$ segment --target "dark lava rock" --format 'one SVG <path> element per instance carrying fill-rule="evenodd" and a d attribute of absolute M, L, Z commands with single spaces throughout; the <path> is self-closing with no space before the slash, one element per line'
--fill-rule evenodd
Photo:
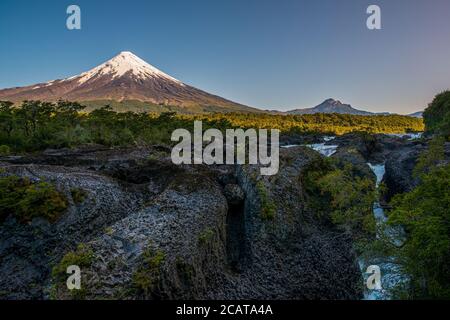
<path fill-rule="evenodd" d="M 301 178 L 306 166 L 321 156 L 308 148 L 296 147 L 280 151 L 281 164 L 279 174 L 271 177 L 260 176 L 259 166 L 181 166 L 173 167 L 169 160 L 160 158 L 147 159 L 152 150 L 142 149 L 110 149 L 49 151 L 42 155 L 25 156 L 16 162 L 0 162 L 0 166 L 6 173 L 50 181 L 69 198 L 70 207 L 61 219 L 52 224 L 40 219 L 24 225 L 10 218 L 0 225 L 0 296 L 5 299 L 48 299 L 54 283 L 50 272 L 67 252 L 73 251 L 80 242 L 92 250 L 92 263 L 82 268 L 82 283 L 84 298 L 90 299 L 358 299 L 362 296 L 361 277 L 351 235 L 321 221 L 309 208 Z M 144 271 L 149 252 L 159 252 L 161 257 L 146 278 Z M 88 194 L 82 203 L 74 203 L 70 190 L 81 187 Z M 71 299 L 72 295 L 60 288 L 52 294 L 59 299 Z M 265 217 L 261 214 L 263 206 L 270 206 L 273 216 Z"/>
<path fill-rule="evenodd" d="M 217 287 L 211 293 L 211 298 L 232 299 L 358 299 L 362 296 L 361 285 L 361 277 L 350 235 L 338 230 L 332 226 L 323 224 L 308 208 L 307 200 L 301 178 L 306 166 L 312 161 L 316 161 L 320 155 L 306 147 L 295 147 L 281 150 L 280 157 L 282 161 L 278 175 L 269 177 L 259 176 L 259 166 L 246 166 L 238 167 L 237 174 L 238 180 L 246 195 L 244 208 L 237 213 L 237 217 L 231 222 L 239 232 L 240 246 L 234 246 L 234 256 L 240 257 L 239 261 L 233 261 L 236 271 L 234 275 L 229 275 L 224 287 Z M 266 218 L 261 214 L 263 203 L 262 198 L 266 198 L 265 202 L 271 202 L 275 212 L 273 218 Z"/>
<path fill-rule="evenodd" d="M 339 145 L 339 148 L 343 148 L 352 152 L 357 152 L 365 158 L 367 162 L 376 163 L 381 163 L 385 161 L 387 154 L 397 149 L 409 141 L 405 138 L 401 138 L 382 134 L 373 135 L 362 133 L 351 133 L 336 137 L 333 141 L 333 144 Z"/>
<path fill-rule="evenodd" d="M 414 176 L 413 172 L 420 154 L 427 150 L 427 141 L 419 141 L 415 142 L 409 142 L 404 144 L 400 147 L 390 152 L 387 157 L 386 164 L 386 172 L 384 181 L 388 189 L 386 197 L 388 201 L 396 194 L 408 192 L 415 188 L 420 181 L 419 178 Z M 450 143 L 445 143 L 445 159 L 442 164 L 450 163 Z"/>
<path fill-rule="evenodd" d="M 227 184 L 224 189 L 224 194 L 229 204 L 233 205 L 237 205 L 241 204 L 244 200 L 245 199 L 245 195 L 242 189 L 239 185 L 235 184 Z"/>

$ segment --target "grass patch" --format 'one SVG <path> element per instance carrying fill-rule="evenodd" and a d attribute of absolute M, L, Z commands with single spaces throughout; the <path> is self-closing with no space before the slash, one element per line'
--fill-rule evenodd
<path fill-rule="evenodd" d="M 161 265 L 165 259 L 165 255 L 163 251 L 159 250 L 155 250 L 149 246 L 142 255 L 143 260 L 141 264 L 133 274 L 132 278 L 133 286 L 138 292 L 142 293 L 146 296 L 154 295 L 158 288 L 160 282 L 161 276 Z"/>

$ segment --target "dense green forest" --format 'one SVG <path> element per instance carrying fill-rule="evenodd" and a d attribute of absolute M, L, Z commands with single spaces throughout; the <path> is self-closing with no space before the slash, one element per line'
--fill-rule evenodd
<path fill-rule="evenodd" d="M 395 257 L 402 267 L 404 274 L 409 275 L 410 281 L 396 289 L 397 298 L 420 299 L 436 298 L 443 299 L 450 299 L 450 170 L 450 164 L 445 164 L 444 157 L 444 140 L 437 136 L 430 144 L 428 150 L 421 155 L 416 165 L 414 174 L 421 179 L 418 186 L 410 192 L 396 195 L 391 202 L 392 209 L 389 214 L 387 223 L 388 227 L 401 228 L 406 231 L 406 238 L 404 244 L 400 247 L 394 245 L 391 238 L 380 239 L 379 247 L 384 253 Z"/>
<path fill-rule="evenodd" d="M 433 137 L 428 144 L 428 148 L 419 157 L 414 170 L 414 176 L 420 179 L 419 185 L 410 192 L 395 196 L 391 202 L 392 209 L 388 217 L 388 226 L 404 228 L 406 235 L 405 243 L 400 247 L 394 246 L 389 239 L 380 239 L 379 247 L 388 254 L 397 258 L 401 265 L 404 273 L 408 275 L 410 280 L 399 287 L 396 292 L 397 298 L 420 299 L 450 299 L 450 165 L 445 155 L 445 145 L 450 135 L 450 90 L 437 95 L 424 114 L 427 134 Z"/>
<path fill-rule="evenodd" d="M 308 133 L 315 132 L 331 134 L 343 134 L 348 132 L 361 131 L 372 133 L 402 133 L 410 131 L 423 131 L 423 120 L 404 116 L 393 115 L 387 116 L 362 116 L 333 114 L 295 115 L 291 116 L 263 114 L 242 114 L 234 113 L 222 114 L 216 113 L 197 115 L 185 115 L 172 112 L 154 113 L 115 112 L 107 105 L 89 112 L 85 112 L 85 107 L 78 103 L 62 101 L 55 103 L 32 101 L 28 101 L 16 106 L 9 102 L 0 102 L 0 153 L 5 154 L 11 152 L 34 151 L 49 148 L 71 147 L 83 144 L 94 143 L 111 146 L 158 144 L 170 144 L 171 133 L 178 128 L 193 129 L 193 121 L 202 120 L 204 129 L 213 128 L 224 130 L 228 128 L 262 128 L 279 129 L 283 132 Z"/>
<path fill-rule="evenodd" d="M 423 115 L 426 127 L 428 132 L 433 133 L 439 134 L 446 137 L 447 141 L 450 136 L 450 91 L 446 91 L 437 95 L 429 106 L 425 111 Z"/>
<path fill-rule="evenodd" d="M 324 114 L 288 115 L 256 114 L 233 114 L 209 114 L 195 117 L 204 120 L 217 122 L 224 121 L 229 121 L 234 127 L 251 128 L 257 128 L 278 129 L 284 132 L 296 132 L 300 133 L 311 132 L 327 133 L 340 135 L 351 132 L 360 131 L 370 133 L 394 133 L 419 132 L 424 130 L 423 120 L 406 116 L 394 115 L 376 115 L 366 116 L 342 114 Z"/>

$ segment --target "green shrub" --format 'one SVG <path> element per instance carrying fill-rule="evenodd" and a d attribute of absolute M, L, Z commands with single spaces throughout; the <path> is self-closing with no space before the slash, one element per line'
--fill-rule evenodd
<path fill-rule="evenodd" d="M 142 256 L 143 261 L 133 274 L 132 278 L 133 286 L 138 292 L 143 294 L 147 297 L 153 295 L 157 290 L 160 282 L 161 276 L 161 266 L 165 258 L 164 252 L 160 250 L 155 250 L 149 246 L 143 253 Z"/>
<path fill-rule="evenodd" d="M 211 241 L 215 234 L 213 230 L 208 228 L 209 229 L 206 229 L 199 234 L 199 239 L 198 237 L 199 242 L 201 245 L 205 245 L 207 244 Z"/>
<path fill-rule="evenodd" d="M 398 226 L 404 228 L 407 234 L 406 241 L 402 247 L 395 250 L 395 256 L 402 266 L 405 272 L 410 278 L 407 289 L 407 296 L 418 299 L 432 298 L 437 299 L 450 299 L 450 188 L 450 165 L 433 168 L 421 177 L 421 183 L 411 192 L 395 196 L 391 203 L 393 210 L 389 213 L 388 224 L 392 226 Z"/>
<path fill-rule="evenodd" d="M 71 190 L 71 195 L 73 200 L 75 204 L 79 204 L 83 203 L 88 194 L 84 189 L 80 188 L 75 188 Z"/>
<path fill-rule="evenodd" d="M 420 154 L 413 172 L 414 176 L 419 177 L 421 175 L 426 173 L 437 165 L 440 161 L 445 159 L 445 146 L 444 148 L 445 139 L 439 136 L 435 136 L 428 144 L 428 149 Z"/>
<path fill-rule="evenodd" d="M 38 182 L 34 183 L 28 178 L 22 178 L 15 176 L 8 176 L 4 177 L 0 177 L 0 220 L 4 220 L 8 215 L 13 214 L 20 222 L 28 222 L 37 217 L 42 217 L 54 223 L 66 210 L 68 205 L 67 200 L 63 194 L 57 191 L 55 187 L 49 183 L 45 182 Z"/>
<path fill-rule="evenodd" d="M 260 200 L 261 208 L 261 218 L 264 220 L 272 220 L 275 218 L 276 210 L 276 206 L 272 199 L 271 200 L 269 196 L 266 188 L 263 181 L 261 181 L 261 180 L 257 182 L 256 186 Z"/>
<path fill-rule="evenodd" d="M 9 146 L 5 145 L 0 145 L 0 156 L 6 156 L 10 155 L 11 151 Z"/>
<path fill-rule="evenodd" d="M 318 158 L 308 165 L 301 178 L 307 194 L 309 207 L 316 212 L 317 218 L 328 220 L 345 229 L 353 231 L 354 235 L 358 235 L 361 231 L 365 234 L 373 234 L 375 231 L 375 221 L 373 215 L 373 203 L 375 202 L 377 195 L 375 188 L 375 182 L 368 178 L 358 176 L 355 169 L 351 164 L 347 163 L 340 169 L 332 159 Z"/>
<path fill-rule="evenodd" d="M 446 91 L 436 95 L 433 101 L 429 104 L 428 108 L 424 111 L 423 116 L 427 132 L 438 134 L 442 135 L 448 139 L 450 135 L 450 91 Z"/>
<path fill-rule="evenodd" d="M 67 268 L 72 265 L 75 265 L 81 268 L 84 267 L 88 267 L 92 264 L 94 255 L 92 249 L 87 246 L 88 245 L 83 244 L 79 244 L 76 250 L 67 253 L 61 260 L 58 264 L 53 267 L 52 271 L 52 275 L 53 279 L 58 280 L 56 281 L 66 280 L 67 276 Z"/>
<path fill-rule="evenodd" d="M 373 213 L 373 204 L 376 199 L 376 194 L 373 181 L 367 178 L 363 178 L 353 175 L 351 165 L 346 165 L 344 169 L 336 169 L 326 174 L 317 181 L 317 185 L 321 191 L 321 195 L 328 194 L 331 200 L 330 205 L 332 222 L 345 228 L 356 231 L 361 230 L 368 232 L 374 232 L 375 227 Z"/>
<path fill-rule="evenodd" d="M 64 297 L 68 295 L 73 299 L 79 300 L 84 299 L 87 293 L 86 285 L 82 284 L 82 288 L 78 290 L 68 290 L 66 283 L 68 277 L 67 270 L 68 266 L 78 266 L 81 270 L 91 266 L 94 258 L 94 254 L 91 248 L 84 244 L 79 244 L 76 250 L 69 252 L 61 259 L 59 263 L 52 268 L 52 272 L 51 274 L 52 278 L 51 299 L 57 299 L 61 296 Z"/>

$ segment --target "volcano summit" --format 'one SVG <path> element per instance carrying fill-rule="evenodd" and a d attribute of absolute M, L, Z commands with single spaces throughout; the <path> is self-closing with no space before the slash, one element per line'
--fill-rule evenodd
<path fill-rule="evenodd" d="M 60 80 L 56 80 L 24 87 L 0 90 L 0 100 L 8 100 L 14 102 L 19 102 L 27 100 L 56 101 L 60 99 L 83 102 L 108 101 L 124 103 L 131 100 L 135 103 L 146 103 L 161 106 L 175 106 L 180 107 L 188 112 L 208 111 L 237 112 L 254 112 L 258 110 L 228 100 L 185 84 L 161 71 L 130 52 L 122 52 L 110 60 L 88 71 L 72 77 Z"/>

